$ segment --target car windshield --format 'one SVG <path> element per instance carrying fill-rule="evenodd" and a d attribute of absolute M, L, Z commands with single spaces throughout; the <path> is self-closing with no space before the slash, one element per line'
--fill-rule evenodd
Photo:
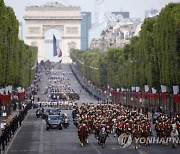
<path fill-rule="evenodd" d="M 49 116 L 49 118 L 47 119 L 52 120 L 60 120 L 60 116 Z"/>
<path fill-rule="evenodd" d="M 50 109 L 50 112 L 60 112 L 60 109 Z"/>

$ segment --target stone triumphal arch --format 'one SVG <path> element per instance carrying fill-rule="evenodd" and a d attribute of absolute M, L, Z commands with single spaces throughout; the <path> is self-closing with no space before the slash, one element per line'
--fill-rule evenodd
<path fill-rule="evenodd" d="M 24 16 L 26 31 L 25 42 L 29 45 L 37 46 L 38 48 L 38 61 L 44 60 L 45 54 L 45 40 L 44 42 L 46 32 L 51 29 L 56 29 L 60 31 L 62 40 L 61 43 L 61 49 L 63 53 L 62 57 L 62 61 L 66 63 L 70 61 L 69 50 L 72 48 L 80 49 L 81 21 L 81 11 L 80 7 L 72 6 L 65 6 L 60 3 L 47 3 L 47 4 L 40 6 L 27 6 L 25 10 L 25 16 Z"/>

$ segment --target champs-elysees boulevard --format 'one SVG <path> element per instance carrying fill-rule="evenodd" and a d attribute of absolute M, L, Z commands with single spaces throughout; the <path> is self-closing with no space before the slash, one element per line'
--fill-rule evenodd
<path fill-rule="evenodd" d="M 6 0 L 0 0 L 0 154 L 127 154 L 180 154 L 180 148 L 180 4 L 178 0 L 77 0 L 59 0 L 55 1 L 43 0 L 39 1 L 35 0 L 18 1 Z"/>

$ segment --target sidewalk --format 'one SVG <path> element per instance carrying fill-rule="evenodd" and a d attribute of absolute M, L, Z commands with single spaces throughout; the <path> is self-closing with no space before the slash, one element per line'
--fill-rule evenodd
<path fill-rule="evenodd" d="M 17 111 L 12 111 L 11 114 L 12 115 L 10 115 L 6 118 L 7 124 L 5 125 L 8 125 L 12 120 L 15 116 L 19 114 L 19 109 L 15 110 Z M 2 133 L 2 131 L 3 127 L 2 129 L 0 124 L 0 136 Z M 1 122 L 2 122 L 2 121 L 1 120 Z"/>

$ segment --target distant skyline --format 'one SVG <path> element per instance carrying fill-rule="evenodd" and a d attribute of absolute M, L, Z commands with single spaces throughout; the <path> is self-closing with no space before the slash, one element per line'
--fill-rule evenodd
<path fill-rule="evenodd" d="M 141 20 L 143 20 L 145 16 L 145 12 L 146 10 L 150 10 L 151 8 L 155 9 L 160 10 L 166 5 L 171 2 L 180 2 L 180 0 L 104 0 L 104 11 L 126 11 L 130 12 L 130 18 L 141 18 Z M 19 22 L 24 22 L 23 17 L 25 13 L 25 8 L 26 6 L 30 6 L 37 5 L 37 6 L 42 5 L 48 2 L 58 2 L 63 4 L 66 5 L 80 6 L 82 11 L 89 11 L 93 13 L 94 13 L 94 0 L 23 0 L 19 1 L 11 0 L 4 0 L 5 4 L 12 7 L 13 8 Z M 92 15 L 93 20 L 94 22 L 94 19 Z"/>

